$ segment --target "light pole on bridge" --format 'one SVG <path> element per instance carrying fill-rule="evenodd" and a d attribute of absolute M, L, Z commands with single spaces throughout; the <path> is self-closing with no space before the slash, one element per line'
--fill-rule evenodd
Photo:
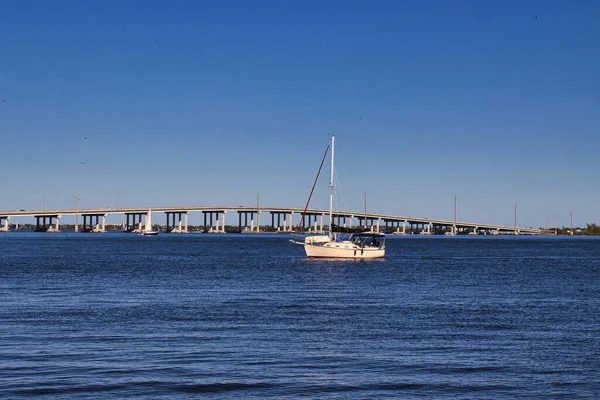
<path fill-rule="evenodd" d="M 79 200 L 78 191 L 76 192 L 75 201 L 76 205 L 75 212 L 75 221 L 74 232 L 76 232 L 76 234 L 79 230 L 78 223 L 78 216 Z M 91 223 L 91 218 L 90 220 L 90 225 Z"/>
<path fill-rule="evenodd" d="M 514 206 L 514 234 L 517 235 L 517 203 L 515 203 Z"/>
<path fill-rule="evenodd" d="M 365 231 L 367 228 L 367 192 L 368 191 L 364 190 L 364 219 Z"/>
<path fill-rule="evenodd" d="M 572 237 L 574 233 L 573 232 L 573 213 L 571 209 L 570 212 L 570 234 Z"/>
<path fill-rule="evenodd" d="M 453 230 L 453 234 L 454 234 L 458 233 L 456 232 L 457 214 L 457 196 L 455 193 L 454 198 L 454 221 Z"/>
<path fill-rule="evenodd" d="M 260 231 L 260 196 L 258 191 L 256 195 L 257 203 L 257 233 L 261 232 Z"/>

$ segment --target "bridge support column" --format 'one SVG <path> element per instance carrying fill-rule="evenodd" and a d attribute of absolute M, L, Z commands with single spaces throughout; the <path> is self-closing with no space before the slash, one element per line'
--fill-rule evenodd
<path fill-rule="evenodd" d="M 60 215 L 35 215 L 36 221 L 36 227 L 35 232 L 59 232 L 59 221 Z M 41 225 L 39 224 L 41 220 Z"/>
<path fill-rule="evenodd" d="M 323 232 L 322 214 L 312 213 L 306 213 L 302 223 L 303 228 L 307 228 L 308 226 L 308 231 L 312 233 L 316 233 Z M 321 218 L 321 223 L 319 226 L 319 222 L 318 217 Z"/>
<path fill-rule="evenodd" d="M 132 213 L 125 213 L 126 220 L 125 231 L 128 232 L 139 232 L 143 229 L 142 224 L 142 219 L 147 216 L 147 212 L 141 213 L 134 212 Z"/>
<path fill-rule="evenodd" d="M 257 211 L 237 211 L 238 213 L 239 227 L 239 232 L 242 233 L 253 233 L 254 231 L 254 215 Z M 250 215 L 250 225 L 248 222 L 248 215 Z M 242 223 L 242 214 L 244 218 L 244 223 Z"/>
<path fill-rule="evenodd" d="M 188 233 L 188 211 L 173 211 L 171 212 L 165 212 L 166 218 L 166 233 Z M 182 227 L 182 214 L 185 222 Z"/>
<path fill-rule="evenodd" d="M 276 232 L 288 232 L 292 230 L 292 225 L 290 222 L 288 225 L 288 218 L 292 219 L 291 218 L 292 213 L 283 212 L 277 211 L 271 211 L 271 229 Z M 275 224 L 275 217 L 278 220 Z"/>
<path fill-rule="evenodd" d="M 0 232 L 8 232 L 9 230 L 9 222 L 10 216 L 0 216 Z"/>
<path fill-rule="evenodd" d="M 82 219 L 81 232 L 88 232 L 101 233 L 106 231 L 106 225 L 105 221 L 106 217 L 106 214 L 82 214 Z M 100 217 L 102 222 L 100 224 Z"/>
<path fill-rule="evenodd" d="M 204 217 L 204 228 L 205 232 L 210 233 L 225 233 L 225 216 L 226 210 L 212 210 L 210 211 L 203 211 Z M 209 217 L 210 222 L 207 226 L 207 214 Z M 215 224 L 213 226 L 213 216 L 215 220 Z M 221 225 L 219 222 L 219 217 L 221 217 Z"/>

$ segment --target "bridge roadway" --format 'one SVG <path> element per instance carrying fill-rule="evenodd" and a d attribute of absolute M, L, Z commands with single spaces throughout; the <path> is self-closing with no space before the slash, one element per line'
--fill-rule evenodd
<path fill-rule="evenodd" d="M 305 209 L 298 208 L 263 207 L 243 206 L 179 206 L 177 207 L 153 207 L 131 208 L 109 208 L 77 209 L 33 210 L 26 210 L 0 211 L 0 218 L 6 221 L 7 217 L 34 217 L 74 215 L 129 214 L 146 214 L 150 209 L 153 213 L 157 212 L 174 213 L 201 212 L 208 213 L 228 212 L 254 213 L 287 214 L 301 214 Z M 351 227 L 353 218 L 361 224 L 365 219 L 372 224 L 382 222 L 386 224 L 401 226 L 398 224 L 420 225 L 429 232 L 432 227 L 450 227 L 455 232 L 462 230 L 481 230 L 491 232 L 508 234 L 512 233 L 525 234 L 541 234 L 540 229 L 459 221 L 443 220 L 404 216 L 342 211 L 337 210 L 333 212 L 334 217 L 349 218 Z M 320 209 L 307 209 L 307 214 L 315 216 L 316 215 L 328 216 L 329 211 Z"/>

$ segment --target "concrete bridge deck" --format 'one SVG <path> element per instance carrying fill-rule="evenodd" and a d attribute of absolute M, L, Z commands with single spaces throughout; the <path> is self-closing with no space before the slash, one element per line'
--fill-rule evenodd
<path fill-rule="evenodd" d="M 167 213 L 183 213 L 200 212 L 205 214 L 205 221 L 204 226 L 208 226 L 206 222 L 206 214 L 210 215 L 211 227 L 213 214 L 217 214 L 217 227 L 219 214 L 223 217 L 222 227 L 224 224 L 224 214 L 230 212 L 237 212 L 240 216 L 240 228 L 241 226 L 241 214 L 269 214 L 273 216 L 289 215 L 289 220 L 285 224 L 286 230 L 292 229 L 293 214 L 302 214 L 304 208 L 266 207 L 240 206 L 176 206 L 172 207 L 105 208 L 36 210 L 24 210 L 0 211 L 0 222 L 7 224 L 9 217 L 33 217 L 37 218 L 73 215 L 81 215 L 142 214 L 162 212 Z M 366 225 L 377 226 L 377 229 L 385 227 L 389 229 L 402 224 L 404 228 L 408 225 L 412 226 L 416 225 L 421 227 L 423 231 L 429 232 L 436 227 L 449 228 L 455 233 L 461 230 L 478 231 L 486 231 L 498 233 L 541 234 L 540 229 L 461 221 L 443 220 L 405 216 L 335 210 L 333 213 L 334 221 L 339 220 L 348 222 L 349 226 Z M 320 221 L 313 221 L 323 229 L 323 218 L 328 219 L 329 210 L 320 209 L 306 209 L 307 214 L 313 217 L 320 216 Z M 339 226 L 345 223 L 338 223 Z"/>

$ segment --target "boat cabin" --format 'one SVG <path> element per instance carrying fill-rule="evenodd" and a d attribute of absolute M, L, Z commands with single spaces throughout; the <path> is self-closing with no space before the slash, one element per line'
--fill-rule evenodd
<path fill-rule="evenodd" d="M 363 247 L 385 248 L 385 237 L 383 234 L 374 232 L 362 232 L 364 233 L 342 234 L 337 234 L 335 242 L 342 242 L 346 241 L 351 242 L 358 245 Z"/>

